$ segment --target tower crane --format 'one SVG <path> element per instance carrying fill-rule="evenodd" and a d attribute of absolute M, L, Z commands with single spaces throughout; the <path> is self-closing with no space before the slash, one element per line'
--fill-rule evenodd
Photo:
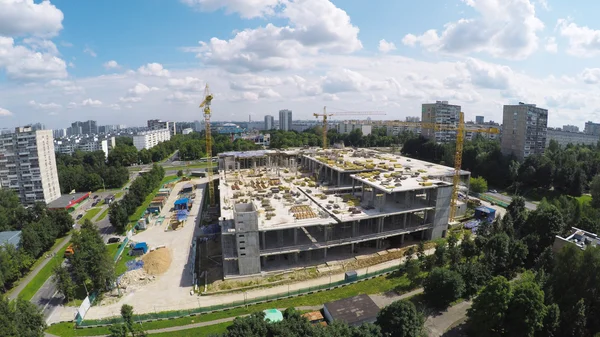
<path fill-rule="evenodd" d="M 454 221 L 456 214 L 456 207 L 458 203 L 458 198 L 463 148 L 464 144 L 465 132 L 470 132 L 494 134 L 499 134 L 500 130 L 494 127 L 486 128 L 472 128 L 466 129 L 464 121 L 464 113 L 460 111 L 457 126 L 424 122 L 419 123 L 413 122 L 387 121 L 379 124 L 381 125 L 390 126 L 402 126 L 421 127 L 421 129 L 431 129 L 437 131 L 456 131 L 456 146 L 454 160 L 453 188 L 451 200 L 450 216 L 450 220 Z"/>
<path fill-rule="evenodd" d="M 207 165 L 207 172 L 209 192 L 209 199 L 211 207 L 215 206 L 215 194 L 214 183 L 212 177 L 213 173 L 212 166 L 212 149 L 211 126 L 210 122 L 211 114 L 211 104 L 213 96 L 210 92 L 208 84 L 206 84 L 204 94 L 204 99 L 198 107 L 203 108 L 205 125 L 206 147 Z"/>
<path fill-rule="evenodd" d="M 337 116 L 346 116 L 369 115 L 385 115 L 385 113 L 381 111 L 348 111 L 332 113 L 327 113 L 326 106 L 324 106 L 322 114 L 315 113 L 312 115 L 317 118 L 322 117 L 323 127 L 322 142 L 323 140 L 323 149 L 327 149 L 327 135 L 328 121 L 328 117 Z"/>

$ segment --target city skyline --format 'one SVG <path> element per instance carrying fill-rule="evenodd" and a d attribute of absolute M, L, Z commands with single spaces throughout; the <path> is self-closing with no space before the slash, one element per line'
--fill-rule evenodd
<path fill-rule="evenodd" d="M 347 110 L 386 110 L 385 119 L 400 119 L 419 114 L 421 104 L 441 100 L 462 106 L 467 121 L 483 115 L 486 120 L 502 120 L 502 105 L 528 101 L 549 110 L 548 126 L 577 125 L 581 129 L 587 120 L 596 120 L 600 99 L 594 92 L 600 80 L 600 68 L 595 67 L 594 58 L 600 50 L 592 41 L 600 30 L 591 13 L 600 8 L 600 4 L 585 4 L 585 8 L 556 1 L 522 0 L 505 3 L 498 0 L 445 1 L 442 5 L 387 3 L 374 5 L 358 1 L 301 0 L 295 1 L 259 0 L 252 7 L 238 1 L 188 0 L 150 3 L 139 1 L 119 3 L 121 10 L 116 12 L 103 1 L 90 1 L 85 4 L 60 0 L 38 3 L 27 0 L 0 3 L 0 19 L 8 24 L 0 26 L 0 125 L 9 128 L 39 121 L 54 129 L 74 120 L 98 120 L 99 124 L 143 125 L 139 121 L 151 118 L 177 121 L 201 119 L 201 111 L 196 106 L 201 102 L 205 83 L 209 83 L 214 94 L 213 121 L 259 120 L 284 108 L 294 111 L 294 119 L 309 119 L 325 105 Z M 144 14 L 132 18 L 126 14 L 136 11 Z M 26 19 L 31 25 L 19 25 Z"/>

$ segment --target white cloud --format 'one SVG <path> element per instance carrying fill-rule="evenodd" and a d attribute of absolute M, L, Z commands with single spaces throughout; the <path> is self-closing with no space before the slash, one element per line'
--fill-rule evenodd
<path fill-rule="evenodd" d="M 549 5 L 547 1 L 548 0 L 538 0 L 536 1 L 543 9 L 548 10 L 550 9 Z"/>
<path fill-rule="evenodd" d="M 50 53 L 37 52 L 20 45 L 14 45 L 14 39 L 0 36 L 0 69 L 4 69 L 8 78 L 16 80 L 27 81 L 31 81 L 43 79 L 59 78 L 63 78 L 67 76 L 66 66 L 65 61 Z"/>
<path fill-rule="evenodd" d="M 137 83 L 134 87 L 128 90 L 128 94 L 132 96 L 139 96 L 144 95 L 152 91 L 155 91 L 160 90 L 156 87 L 149 87 L 144 84 L 140 83 Z"/>
<path fill-rule="evenodd" d="M 92 49 L 88 47 L 87 47 L 82 51 L 86 54 L 91 55 L 89 56 L 96 58 L 94 57 L 98 57 L 97 56 L 96 52 Z"/>
<path fill-rule="evenodd" d="M 586 98 L 583 94 L 576 92 L 561 92 L 545 97 L 546 104 L 550 107 L 555 108 L 564 108 L 576 110 L 586 106 Z"/>
<path fill-rule="evenodd" d="M 63 107 L 59 104 L 51 102 L 49 103 L 41 103 L 34 101 L 36 100 L 31 100 L 30 102 L 29 100 L 29 105 L 37 109 L 56 109 L 61 108 Z"/>
<path fill-rule="evenodd" d="M 46 87 L 58 87 L 62 89 L 67 94 L 72 94 L 81 93 L 85 92 L 85 89 L 81 86 L 75 84 L 74 82 L 65 80 L 50 80 L 46 85 Z"/>
<path fill-rule="evenodd" d="M 63 13 L 48 1 L 43 1 L 35 4 L 33 0 L 4 0 L 0 2 L 0 35 L 7 36 L 20 36 L 25 35 L 48 36 L 55 36 L 62 28 Z"/>
<path fill-rule="evenodd" d="M 23 39 L 23 43 L 28 45 L 30 46 L 32 50 L 44 52 L 48 53 L 52 55 L 58 55 L 58 50 L 56 46 L 52 41 L 39 38 L 35 37 L 33 38 L 27 38 Z"/>
<path fill-rule="evenodd" d="M 585 26 L 580 26 L 566 19 L 558 19 L 557 28 L 561 35 L 567 39 L 569 43 L 567 50 L 569 54 L 580 57 L 592 57 L 600 55 L 600 30 L 595 30 Z"/>
<path fill-rule="evenodd" d="M 554 53 L 553 54 L 557 53 L 558 49 L 558 48 L 555 37 L 550 37 L 546 39 L 546 41 L 545 50 L 550 53 Z"/>
<path fill-rule="evenodd" d="M 149 63 L 145 65 L 138 68 L 138 73 L 142 75 L 151 76 L 164 77 L 168 77 L 170 76 L 170 72 L 166 69 L 164 69 L 162 65 L 158 63 Z"/>
<path fill-rule="evenodd" d="M 590 84 L 595 84 L 600 83 L 600 68 L 585 68 L 579 76 L 585 83 Z"/>
<path fill-rule="evenodd" d="M 89 98 L 84 100 L 83 100 L 81 104 L 83 106 L 97 107 L 102 105 L 102 103 L 100 100 L 96 100 Z"/>
<path fill-rule="evenodd" d="M 8 110 L 0 107 L 0 116 L 11 116 L 13 115 L 11 111 Z"/>
<path fill-rule="evenodd" d="M 67 106 L 68 109 L 72 109 L 77 107 L 78 105 L 77 103 L 73 102 L 69 102 Z"/>
<path fill-rule="evenodd" d="M 465 67 L 470 75 L 471 81 L 474 85 L 484 88 L 493 89 L 500 89 L 504 90 L 509 88 L 511 78 L 513 73 L 510 67 L 487 63 L 473 58 L 466 58 Z"/>
<path fill-rule="evenodd" d="M 115 110 L 121 110 L 121 108 L 119 104 L 111 104 L 109 107 L 110 109 Z"/>
<path fill-rule="evenodd" d="M 73 44 L 67 41 L 62 41 L 60 42 L 61 46 L 66 47 L 68 48 L 73 47 Z"/>
<path fill-rule="evenodd" d="M 195 97 L 192 95 L 183 93 L 179 91 L 176 91 L 166 97 L 166 101 L 172 102 L 175 103 L 190 103 L 194 102 Z"/>
<path fill-rule="evenodd" d="M 204 88 L 203 82 L 198 78 L 186 76 L 182 78 L 172 78 L 168 80 L 167 86 L 181 91 L 198 92 L 203 90 Z"/>
<path fill-rule="evenodd" d="M 73 68 L 75 68 L 76 67 L 74 63 L 73 62 L 69 62 L 68 65 L 68 67 Z"/>
<path fill-rule="evenodd" d="M 136 97 L 131 96 L 127 97 L 123 97 L 119 98 L 119 101 L 125 103 L 134 103 L 139 102 L 143 99 L 140 97 Z"/>
<path fill-rule="evenodd" d="M 339 69 L 328 72 L 325 76 L 321 78 L 321 84 L 323 92 L 333 94 L 343 92 L 354 92 L 372 90 L 379 90 L 390 87 L 386 81 L 374 81 L 357 72 L 347 69 Z"/>
<path fill-rule="evenodd" d="M 224 40 L 214 37 L 208 42 L 200 41 L 200 47 L 185 49 L 197 52 L 197 56 L 205 63 L 222 67 L 231 72 L 238 72 L 291 69 L 300 67 L 303 56 L 308 55 L 315 55 L 321 52 L 336 53 L 350 53 L 361 49 L 362 45 L 358 37 L 359 29 L 350 23 L 350 18 L 345 11 L 337 7 L 328 0 L 299 0 L 281 2 L 282 9 L 277 16 L 288 20 L 288 25 L 283 27 L 276 26 L 270 23 L 263 27 L 252 29 L 247 29 L 236 33 L 232 39 Z"/>
<path fill-rule="evenodd" d="M 466 54 L 472 52 L 485 52 L 494 56 L 509 59 L 524 59 L 533 53 L 538 47 L 538 38 L 537 33 L 543 29 L 544 25 L 540 19 L 536 17 L 534 5 L 528 0 L 515 0 L 511 1 L 497 0 L 464 0 L 465 3 L 479 13 L 479 18 L 461 19 L 455 22 L 446 23 L 441 35 L 434 29 L 429 30 L 419 36 L 411 34 L 406 35 L 402 41 L 405 45 L 412 46 L 419 44 L 424 48 L 430 51 L 439 51 L 454 54 Z"/>
<path fill-rule="evenodd" d="M 103 64 L 103 67 L 106 69 L 116 69 L 120 68 L 120 66 L 115 60 L 111 60 Z"/>
<path fill-rule="evenodd" d="M 390 51 L 396 50 L 396 47 L 394 43 L 393 42 L 389 42 L 384 39 L 383 39 L 379 41 L 379 45 L 378 48 L 380 52 L 386 53 Z"/>
<path fill-rule="evenodd" d="M 242 18 L 252 18 L 274 13 L 274 8 L 281 0 L 181 0 L 184 4 L 205 11 L 213 11 L 222 8 L 224 8 L 227 14 L 235 13 L 239 13 Z"/>

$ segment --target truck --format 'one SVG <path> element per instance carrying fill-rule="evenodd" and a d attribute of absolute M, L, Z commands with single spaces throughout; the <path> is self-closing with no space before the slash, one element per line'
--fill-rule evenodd
<path fill-rule="evenodd" d="M 74 251 L 73 244 L 70 244 L 65 251 L 64 256 L 66 258 L 67 258 L 74 255 Z"/>
<path fill-rule="evenodd" d="M 131 247 L 130 255 L 133 256 L 140 256 L 146 254 L 148 251 L 148 246 L 146 242 L 141 242 L 133 245 Z"/>

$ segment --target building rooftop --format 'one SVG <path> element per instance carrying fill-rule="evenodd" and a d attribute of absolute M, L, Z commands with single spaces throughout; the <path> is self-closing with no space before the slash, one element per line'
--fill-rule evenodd
<path fill-rule="evenodd" d="M 568 243 L 574 244 L 580 248 L 585 249 L 590 246 L 600 246 L 600 239 L 597 234 L 589 232 L 579 229 L 575 227 L 572 227 L 570 233 L 565 237 L 556 236 L 554 246 L 555 251 L 559 250 Z"/>
<path fill-rule="evenodd" d="M 11 244 L 16 247 L 18 247 L 20 243 L 21 237 L 21 231 L 3 231 L 5 232 L 0 232 L 0 245 Z"/>
<path fill-rule="evenodd" d="M 363 294 L 354 297 L 342 299 L 337 301 L 326 303 L 324 305 L 324 309 L 329 315 L 332 320 L 338 320 L 346 323 L 350 325 L 358 325 L 364 322 L 371 322 L 375 320 L 379 311 L 379 307 L 375 303 L 368 295 Z"/>
<path fill-rule="evenodd" d="M 88 192 L 82 192 L 78 193 L 64 195 L 53 201 L 48 204 L 48 208 L 53 209 L 68 208 L 81 201 L 91 193 Z"/>

